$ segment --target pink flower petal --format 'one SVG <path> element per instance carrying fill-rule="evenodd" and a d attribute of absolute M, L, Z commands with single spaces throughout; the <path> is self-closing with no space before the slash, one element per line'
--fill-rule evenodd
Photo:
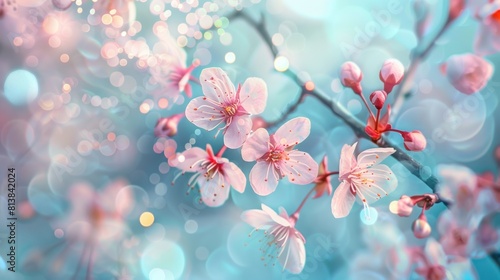
<path fill-rule="evenodd" d="M 381 198 L 386 196 L 390 193 L 396 189 L 398 182 L 397 178 L 388 166 L 381 164 L 371 168 L 359 172 L 362 174 L 362 181 L 353 180 L 353 184 L 355 184 L 359 192 L 363 195 L 366 200 L 366 202 L 371 203 Z M 365 179 L 370 183 L 365 183 Z"/>
<path fill-rule="evenodd" d="M 241 151 L 243 160 L 248 161 L 254 161 L 260 158 L 269 151 L 269 135 L 266 129 L 262 128 L 259 128 L 249 137 L 243 145 Z"/>
<path fill-rule="evenodd" d="M 264 230 L 275 224 L 274 220 L 272 220 L 268 213 L 262 210 L 252 209 L 254 210 L 250 210 L 244 211 L 241 215 L 241 219 L 248 224 L 253 227 L 257 229 L 262 229 Z"/>
<path fill-rule="evenodd" d="M 202 70 L 200 77 L 200 81 L 204 95 L 208 98 L 214 101 L 217 101 L 221 103 L 227 101 L 234 101 L 236 97 L 236 93 L 235 88 L 233 84 L 230 80 L 225 72 L 220 68 L 206 68 Z"/>
<path fill-rule="evenodd" d="M 349 214 L 351 210 L 356 197 L 351 193 L 350 188 L 350 184 L 345 181 L 338 186 L 334 193 L 331 203 L 331 207 L 334 218 L 343 218 Z"/>
<path fill-rule="evenodd" d="M 305 246 L 303 240 L 299 237 L 298 237 L 300 233 L 296 234 L 297 230 L 293 228 L 290 228 L 289 238 L 288 244 L 287 244 L 279 258 L 280 263 L 283 265 L 283 268 L 294 274 L 299 274 L 303 269 L 305 265 L 306 255 L 305 250 Z"/>
<path fill-rule="evenodd" d="M 249 176 L 251 185 L 255 193 L 259 195 L 264 196 L 268 195 L 275 191 L 276 188 L 280 179 L 279 175 L 276 172 L 272 163 L 267 162 L 263 161 L 261 162 L 257 162 L 251 171 Z"/>
<path fill-rule="evenodd" d="M 267 98 L 268 96 L 266 83 L 262 79 L 258 78 L 248 78 L 244 83 L 239 93 L 239 98 L 242 106 L 248 113 L 253 114 L 259 114 L 263 112 L 266 106 Z"/>
<path fill-rule="evenodd" d="M 222 109 L 211 103 L 204 97 L 199 97 L 191 100 L 187 106 L 185 112 L 186 118 L 191 122 L 197 126 L 201 128 L 205 129 L 209 131 L 214 129 L 218 125 L 226 120 L 226 116 L 221 112 Z"/>
<path fill-rule="evenodd" d="M 354 155 L 354 152 L 357 145 L 357 142 L 351 146 L 347 144 L 344 145 L 341 151 L 339 167 L 339 180 L 343 180 L 344 175 L 348 174 L 349 173 L 355 168 L 356 164 L 356 159 Z"/>
<path fill-rule="evenodd" d="M 241 170 L 241 169 L 231 162 L 227 162 L 229 163 L 225 163 L 222 167 L 222 170 L 226 181 L 237 191 L 241 193 L 243 193 L 245 189 L 246 185 L 246 179 L 245 175 Z"/>
<path fill-rule="evenodd" d="M 278 129 L 274 135 L 275 141 L 285 147 L 297 145 L 307 138 L 310 133 L 311 123 L 308 118 L 298 117 L 288 121 L 284 124 Z"/>
<path fill-rule="evenodd" d="M 187 150 L 182 153 L 177 157 L 178 163 L 176 166 L 179 169 L 188 172 L 195 172 L 200 170 L 200 164 L 194 165 L 193 164 L 202 159 L 207 159 L 208 155 L 206 151 L 198 147 L 194 147 L 192 148 Z"/>
<path fill-rule="evenodd" d="M 285 218 L 279 215 L 271 208 L 264 204 L 261 204 L 261 207 L 263 211 L 267 213 L 272 220 L 276 223 L 281 225 L 285 227 L 290 227 L 291 225 L 287 218 Z"/>
<path fill-rule="evenodd" d="M 301 185 L 308 184 L 312 182 L 317 176 L 318 172 L 318 165 L 314 159 L 307 153 L 300 151 L 294 150 L 287 153 L 289 159 L 284 159 L 281 167 L 290 182 Z"/>
<path fill-rule="evenodd" d="M 359 154 L 357 158 L 357 163 L 359 168 L 365 168 L 376 165 L 395 152 L 395 149 L 391 148 L 374 148 L 363 151 Z"/>
<path fill-rule="evenodd" d="M 250 132 L 252 127 L 252 123 L 251 119 L 249 115 L 243 115 L 241 116 L 237 116 L 233 117 L 231 123 L 227 128 L 224 135 L 224 143 L 227 147 L 231 149 L 235 149 L 241 147 L 247 138 Z"/>
<path fill-rule="evenodd" d="M 203 202 L 208 206 L 213 207 L 217 207 L 221 205 L 228 199 L 230 190 L 230 184 L 224 180 L 223 176 L 219 174 L 215 174 L 214 177 L 208 180 L 205 177 L 201 176 L 198 179 L 198 184 L 200 188 L 200 192 Z"/>
<path fill-rule="evenodd" d="M 445 266 L 447 261 L 447 258 L 445 253 L 442 247 L 435 239 L 431 238 L 429 238 L 427 242 L 424 250 L 427 257 L 427 259 L 431 265 L 438 265 Z"/>

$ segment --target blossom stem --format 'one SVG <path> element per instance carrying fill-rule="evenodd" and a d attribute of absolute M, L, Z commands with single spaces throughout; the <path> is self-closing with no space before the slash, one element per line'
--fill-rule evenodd
<path fill-rule="evenodd" d="M 392 129 L 386 130 L 389 131 L 396 132 L 403 135 L 404 134 L 408 132 L 406 132 L 401 130 L 390 128 Z"/>
<path fill-rule="evenodd" d="M 378 126 L 380 115 L 381 110 L 379 109 L 377 109 L 377 113 L 375 121 L 375 130 L 378 131 Z"/>
<path fill-rule="evenodd" d="M 336 175 L 339 174 L 339 171 L 334 171 L 327 173 L 323 175 L 325 178 L 332 175 Z"/>
<path fill-rule="evenodd" d="M 227 147 L 228 146 L 223 145 L 216 155 L 216 157 L 220 157 L 218 158 L 222 157 L 223 153 L 226 151 Z"/>
<path fill-rule="evenodd" d="M 361 92 L 359 95 L 361 98 L 367 109 L 370 114 L 371 117 L 375 120 L 376 120 L 375 116 L 369 106 L 365 98 Z"/>
<path fill-rule="evenodd" d="M 298 220 L 300 212 L 305 203 L 309 197 L 315 189 L 315 187 L 313 187 L 306 195 L 302 201 L 301 203 L 296 210 L 290 217 L 296 222 Z"/>
<path fill-rule="evenodd" d="M 301 92 L 299 96 L 295 102 L 291 104 L 285 112 L 277 119 L 271 122 L 268 122 L 268 127 L 271 127 L 276 125 L 284 121 L 290 114 L 294 112 L 303 101 L 307 93 L 307 90 L 303 87 Z"/>

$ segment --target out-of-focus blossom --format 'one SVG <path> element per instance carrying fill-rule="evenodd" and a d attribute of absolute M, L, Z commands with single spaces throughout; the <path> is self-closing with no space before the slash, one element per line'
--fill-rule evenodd
<path fill-rule="evenodd" d="M 413 208 L 415 204 L 411 197 L 404 195 L 399 199 L 400 200 L 391 203 L 390 208 L 391 212 L 400 216 L 405 217 L 410 216 L 413 210 Z"/>
<path fill-rule="evenodd" d="M 425 149 L 427 143 L 425 137 L 421 132 L 417 130 L 413 130 L 412 132 L 407 132 L 402 134 L 404 141 L 404 147 L 409 151 L 421 151 Z"/>
<path fill-rule="evenodd" d="M 316 195 L 312 198 L 318 198 L 325 194 L 329 196 L 331 195 L 332 191 L 331 181 L 330 176 L 331 175 L 329 171 L 328 170 L 328 159 L 326 155 L 325 155 L 323 159 L 319 165 L 318 174 L 318 175 L 314 181 L 316 185 L 315 184 L 315 189 Z"/>
<path fill-rule="evenodd" d="M 413 223 L 412 226 L 412 230 L 415 237 L 422 239 L 422 238 L 426 238 L 431 234 L 432 230 L 432 229 L 427 220 L 426 216 L 422 213 Z"/>
<path fill-rule="evenodd" d="M 461 15 L 465 8 L 466 4 L 466 0 L 450 0 L 449 3 L 449 10 L 448 17 L 447 21 L 450 22 L 454 20 Z"/>
<path fill-rule="evenodd" d="M 450 261 L 444 251 L 441 245 L 434 239 L 430 237 L 427 242 L 423 251 L 420 252 L 416 251 L 414 253 L 420 260 L 415 271 L 415 272 L 423 277 L 427 280 L 461 279 L 462 279 L 466 276 L 470 279 L 476 279 L 475 274 L 468 259 L 462 260 L 456 260 Z"/>
<path fill-rule="evenodd" d="M 268 124 L 262 117 L 258 116 L 252 116 L 252 131 L 255 131 L 260 128 L 267 128 L 268 126 Z"/>
<path fill-rule="evenodd" d="M 311 156 L 307 153 L 294 149 L 295 145 L 299 144 L 307 138 L 310 132 L 311 123 L 309 119 L 300 117 L 291 120 L 282 125 L 271 137 L 266 129 L 260 128 L 253 133 L 242 146 L 242 158 L 246 161 L 257 161 L 250 173 L 249 178 L 252 187 L 257 194 L 264 196 L 274 192 L 280 180 L 286 176 L 291 183 L 303 185 L 311 183 L 316 177 L 318 173 L 318 165 Z"/>
<path fill-rule="evenodd" d="M 437 191 L 441 199 L 445 200 L 452 203 L 451 210 L 458 213 L 457 217 L 465 217 L 469 216 L 476 203 L 478 195 L 477 180 L 476 175 L 467 167 L 456 165 L 440 165 L 438 168 L 438 173 L 441 178 L 440 182 L 437 187 Z"/>
<path fill-rule="evenodd" d="M 248 78 L 244 83 L 237 91 L 225 72 L 219 68 L 207 68 L 202 71 L 200 78 L 200 82 L 203 89 L 204 97 L 198 97 L 192 100 L 188 105 L 186 109 L 186 115 L 187 119 L 196 125 L 207 130 L 212 130 L 221 124 L 225 125 L 219 131 L 224 130 L 224 143 L 227 147 L 232 149 L 239 148 L 244 143 L 252 128 L 252 121 L 249 115 L 262 113 L 265 108 L 267 100 L 267 87 L 265 82 L 259 78 Z"/>
<path fill-rule="evenodd" d="M 469 1 L 474 14 L 480 23 L 479 29 L 477 33 L 474 47 L 475 53 L 482 56 L 497 53 L 500 49 L 500 1 L 497 0 L 485 1 L 476 0 L 478 1 Z"/>
<path fill-rule="evenodd" d="M 451 255 L 463 257 L 468 257 L 468 245 L 470 237 L 474 230 L 470 223 L 464 224 L 459 224 L 450 211 L 444 211 L 440 216 L 437 224 L 439 233 L 441 237 L 440 242 L 446 254 Z"/>
<path fill-rule="evenodd" d="M 274 210 L 263 204 L 261 206 L 262 210 L 248 210 L 242 213 L 241 217 L 246 223 L 255 228 L 254 231 L 264 231 L 264 240 L 261 242 L 265 248 L 260 248 L 264 255 L 263 258 L 277 259 L 285 269 L 292 273 L 297 274 L 303 270 L 306 258 L 305 247 L 305 239 L 301 233 L 295 228 L 296 218 L 293 216 L 288 216 L 287 212 L 281 207 L 279 216 Z"/>
<path fill-rule="evenodd" d="M 177 157 L 178 162 L 176 167 L 185 172 L 196 172 L 190 179 L 188 184 L 191 186 L 197 181 L 200 191 L 202 200 L 207 206 L 216 207 L 221 205 L 228 199 L 231 185 L 237 191 L 241 193 L 245 190 L 246 184 L 246 178 L 243 172 L 236 165 L 225 158 L 222 158 L 222 154 L 225 149 L 224 146 L 216 156 L 213 151 L 211 146 L 207 143 L 206 150 L 196 147 L 186 150 Z"/>
<path fill-rule="evenodd" d="M 472 94 L 479 91 L 485 87 L 493 73 L 493 65 L 481 57 L 473 54 L 463 54 L 461 55 L 454 55 L 449 58 L 445 64 L 447 77 L 450 83 L 459 91 L 466 94 Z"/>
<path fill-rule="evenodd" d="M 370 136 L 373 141 L 378 141 L 381 137 L 384 132 L 388 131 L 392 128 L 390 124 L 389 125 L 389 120 L 391 109 L 390 104 L 389 106 L 388 104 L 386 113 L 379 119 L 378 123 L 376 123 L 376 121 L 371 115 L 368 119 L 367 124 L 365 128 L 365 132 Z"/>
<path fill-rule="evenodd" d="M 405 69 L 403 65 L 399 60 L 395 59 L 387 59 L 384 63 L 379 73 L 379 78 L 384 84 L 384 90 L 388 95 L 392 91 L 393 87 L 401 82 L 403 78 Z"/>
<path fill-rule="evenodd" d="M 197 81 L 192 75 L 193 70 L 200 65 L 200 61 L 196 58 L 189 67 L 186 63 L 187 58 L 186 53 L 168 33 L 161 33 L 160 40 L 151 57 L 157 60 L 155 64 L 148 67 L 154 82 L 159 84 L 162 88 L 160 93 L 175 101 L 179 98 L 180 94 L 184 92 L 188 98 L 192 98 L 192 88 L 188 81 Z"/>
<path fill-rule="evenodd" d="M 341 218 L 347 216 L 351 210 L 356 196 L 362 204 L 364 208 L 368 208 L 368 204 L 380 199 L 382 196 L 386 196 L 397 187 L 397 178 L 389 167 L 379 163 L 396 151 L 392 148 L 374 148 L 361 152 L 356 159 L 354 153 L 357 143 L 353 145 L 344 145 L 341 152 L 339 169 L 339 178 L 340 184 L 335 191 L 331 203 L 332 213 L 335 218 Z"/>
<path fill-rule="evenodd" d="M 180 120 L 184 117 L 184 113 L 178 113 L 180 114 L 176 114 L 169 117 L 161 118 L 157 121 L 154 131 L 155 136 L 158 137 L 172 137 L 177 134 L 178 126 Z"/>
<path fill-rule="evenodd" d="M 356 94 L 361 94 L 362 92 L 362 88 L 360 83 L 362 79 L 363 75 L 358 65 L 353 62 L 350 61 L 343 63 L 340 69 L 340 79 L 343 86 L 351 88 Z"/>
<path fill-rule="evenodd" d="M 378 90 L 371 93 L 370 98 L 371 103 L 379 110 L 382 109 L 387 97 L 387 93 L 385 91 L 381 90 Z"/>

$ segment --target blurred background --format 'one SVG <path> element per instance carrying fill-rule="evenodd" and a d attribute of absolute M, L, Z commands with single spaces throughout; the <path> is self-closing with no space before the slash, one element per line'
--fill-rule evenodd
<path fill-rule="evenodd" d="M 448 12 L 447 1 L 427 0 L 431 15 L 428 33 L 420 41 L 415 32 L 415 15 L 413 1 L 281 0 L 185 0 L 101 0 L 97 1 L 41 0 L 0 0 L 0 170 L 1 178 L 0 279 L 195 279 L 388 279 L 391 271 L 372 269 L 380 259 L 353 271 L 354 258 L 373 252 L 374 244 L 384 246 L 378 235 L 390 236 L 416 246 L 423 246 L 426 241 L 415 238 L 410 230 L 414 218 L 401 218 L 389 212 L 388 204 L 402 195 L 419 194 L 432 191 L 392 157 L 385 161 L 398 176 L 399 186 L 388 198 L 371 205 L 379 216 L 375 225 L 367 225 L 360 219 L 361 205 L 355 205 L 350 215 L 342 220 L 333 218 L 327 196 L 306 202 L 297 226 L 306 239 L 307 262 L 302 274 L 294 275 L 261 261 L 258 240 L 247 237 L 252 228 L 240 220 L 243 210 L 259 209 L 261 202 L 276 210 L 281 206 L 292 213 L 310 188 L 281 181 L 275 193 L 265 197 L 256 196 L 249 184 L 243 194 L 231 190 L 230 199 L 221 207 L 213 208 L 202 205 L 197 189 L 186 195 L 189 174 L 180 176 L 171 184 L 180 171 L 168 164 L 168 158 L 191 147 L 204 147 L 209 142 L 216 151 L 222 146 L 222 137 L 198 128 L 185 119 L 181 119 L 176 136 L 159 138 L 153 134 L 159 118 L 183 112 L 190 99 L 184 94 L 171 95 L 165 70 L 178 64 L 187 67 L 197 58 L 201 64 L 191 73 L 196 79 L 205 67 L 222 67 L 236 85 L 251 76 L 266 80 L 269 92 L 268 105 L 262 116 L 266 121 L 275 121 L 298 97 L 302 88 L 281 72 L 290 69 L 348 109 L 354 116 L 364 121 L 369 115 L 358 97 L 341 85 L 338 75 L 339 65 L 349 60 L 356 62 L 363 71 L 364 94 L 382 88 L 378 73 L 385 59 L 396 58 L 408 68 L 413 49 L 439 31 Z M 439 68 L 451 55 L 471 52 L 479 24 L 467 9 L 438 40 L 427 58 L 418 68 L 410 89 L 412 93 L 394 119 L 393 126 L 403 130 L 421 130 L 427 138 L 427 149 L 410 154 L 424 165 L 421 178 L 436 174 L 436 165 L 451 163 L 465 165 L 477 173 L 491 172 L 498 177 L 498 162 L 494 152 L 499 143 L 498 72 L 479 93 L 468 95 L 457 92 Z M 341 146 L 358 141 L 352 130 L 315 99 L 307 97 L 288 118 L 303 116 L 312 121 L 311 134 L 298 148 L 311 154 L 319 162 L 327 154 L 330 170 L 337 170 Z M 7 185 L 8 168 L 16 168 L 16 273 L 8 271 Z M 279 54 L 277 60 L 252 25 L 231 15 L 240 9 L 256 21 L 264 19 L 264 26 Z M 499 267 L 488 257 L 482 256 L 471 261 L 481 279 L 500 279 Z M 228 150 L 224 156 L 234 162 L 248 175 L 253 164 L 242 161 L 239 150 Z M 427 218 L 433 228 L 445 207 L 439 203 L 428 212 Z M 201 86 L 190 81 L 194 98 L 202 95 Z M 500 54 L 485 57 L 495 66 L 500 62 Z M 360 140 L 361 150 L 374 146 L 368 140 Z M 389 138 L 403 146 L 399 135 L 390 133 Z M 383 232 L 387 225 L 396 225 L 391 233 Z M 332 177 L 332 187 L 338 187 L 337 177 Z M 440 234 L 435 230 L 432 234 L 437 240 Z"/>

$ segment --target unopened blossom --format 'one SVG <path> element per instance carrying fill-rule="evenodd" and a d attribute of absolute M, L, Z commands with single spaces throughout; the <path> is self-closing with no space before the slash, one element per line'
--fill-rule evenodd
<path fill-rule="evenodd" d="M 252 121 L 249 115 L 262 113 L 265 108 L 267 100 L 267 87 L 265 82 L 259 78 L 248 78 L 241 87 L 236 90 L 233 84 L 229 79 L 226 73 L 221 68 L 206 68 L 201 73 L 200 80 L 203 90 L 204 96 L 195 98 L 189 103 L 186 109 L 186 115 L 187 119 L 197 126 L 210 131 L 222 124 L 224 126 L 218 130 L 223 130 L 224 136 L 224 143 L 227 147 L 232 149 L 239 148 L 244 143 L 252 128 Z"/>
<path fill-rule="evenodd" d="M 378 90 L 371 93 L 370 98 L 371 103 L 379 110 L 382 109 L 387 97 L 387 93 L 385 91 L 381 90 Z"/>
<path fill-rule="evenodd" d="M 246 178 L 244 174 L 238 166 L 227 159 L 221 157 L 221 151 L 216 155 L 213 151 L 211 146 L 207 143 L 206 150 L 196 147 L 187 150 L 177 156 L 176 167 L 185 172 L 192 172 L 196 173 L 189 179 L 188 185 L 192 187 L 195 182 L 199 185 L 202 200 L 207 206 L 216 207 L 221 205 L 228 199 L 231 186 L 238 192 L 243 193 L 246 186 Z"/>
<path fill-rule="evenodd" d="M 392 91 L 393 87 L 401 82 L 404 76 L 404 71 L 405 69 L 403 65 L 399 60 L 395 59 L 387 59 L 384 63 L 380 70 L 379 75 L 380 80 L 384 83 L 384 90 L 388 95 Z"/>
<path fill-rule="evenodd" d="M 425 238 L 426 238 L 431 234 L 432 230 L 432 229 L 427 220 L 426 216 L 422 213 L 413 223 L 412 225 L 412 229 L 414 236 L 420 239 Z"/>
<path fill-rule="evenodd" d="M 343 63 L 340 69 L 340 79 L 343 86 L 351 88 L 356 94 L 361 94 L 362 92 L 362 88 L 360 83 L 362 79 L 363 75 L 358 65 L 353 62 L 349 61 L 344 63 Z"/>
<path fill-rule="evenodd" d="M 280 180 L 286 176 L 291 183 L 302 185 L 311 183 L 316 177 L 318 173 L 318 165 L 308 153 L 294 149 L 296 145 L 300 143 L 306 139 L 310 132 L 311 123 L 309 119 L 300 117 L 291 120 L 282 125 L 273 135 L 269 135 L 268 131 L 263 128 L 256 130 L 247 140 L 242 147 L 242 158 L 246 161 L 257 161 L 250 173 L 249 177 L 252 188 L 258 194 L 264 196 L 274 192 Z"/>
<path fill-rule="evenodd" d="M 460 55 L 454 55 L 449 58 L 446 63 L 446 74 L 449 81 L 453 86 L 455 88 L 459 91 L 466 94 L 471 94 L 479 91 L 484 88 L 490 79 L 493 73 L 493 65 L 481 57 L 474 54 L 464 54 Z"/>
<path fill-rule="evenodd" d="M 478 0 L 474 1 L 469 1 L 472 6 L 471 8 L 473 13 L 480 23 L 477 33 L 474 48 L 475 53 L 482 56 L 494 54 L 500 51 L 500 1 L 496 0 L 486 1 L 481 1 Z"/>
<path fill-rule="evenodd" d="M 412 212 L 415 205 L 415 204 L 411 197 L 404 195 L 397 201 L 393 201 L 390 205 L 390 211 L 395 214 L 400 215 L 398 216 L 405 217 L 410 216 Z"/>
<path fill-rule="evenodd" d="M 461 15 L 465 8 L 466 4 L 466 0 L 450 0 L 449 3 L 449 5 L 448 22 L 450 22 L 454 20 L 459 16 Z"/>
<path fill-rule="evenodd" d="M 344 145 L 341 152 L 339 169 L 339 178 L 340 184 L 335 191 L 332 200 L 331 205 L 332 213 L 335 218 L 341 218 L 348 215 L 356 198 L 362 203 L 364 208 L 368 208 L 368 204 L 377 200 L 393 191 L 397 186 L 397 178 L 389 167 L 379 163 L 396 151 L 392 148 L 374 148 L 363 151 L 355 158 L 354 153 L 357 143 L 353 145 Z"/>
<path fill-rule="evenodd" d="M 331 175 L 329 171 L 328 170 L 328 160 L 327 156 L 324 156 L 324 157 L 320 164 L 319 163 L 318 175 L 316 179 L 314 180 L 315 184 L 315 189 L 316 195 L 312 198 L 318 198 L 325 194 L 329 196 L 331 195 L 332 191 L 331 180 L 329 175 Z"/>
<path fill-rule="evenodd" d="M 241 216 L 242 220 L 251 226 L 255 228 L 254 231 L 263 231 L 264 237 L 262 241 L 263 248 L 261 248 L 263 255 L 263 259 L 270 258 L 279 261 L 283 267 L 283 269 L 295 274 L 300 273 L 304 267 L 306 258 L 305 247 L 305 239 L 301 233 L 295 228 L 296 218 L 292 215 L 290 217 L 282 207 L 279 216 L 274 210 L 261 203 L 262 210 L 255 209 L 243 212 Z"/>
<path fill-rule="evenodd" d="M 178 129 L 178 125 L 180 121 L 184 116 L 184 113 L 179 113 L 181 114 L 176 114 L 169 117 L 161 118 L 158 120 L 155 126 L 154 133 L 156 137 L 172 137 L 177 134 Z"/>
<path fill-rule="evenodd" d="M 414 131 L 404 133 L 402 134 L 404 142 L 404 147 L 409 151 L 421 151 L 425 149 L 427 143 L 425 137 L 421 132 L 417 130 L 412 130 Z"/>

